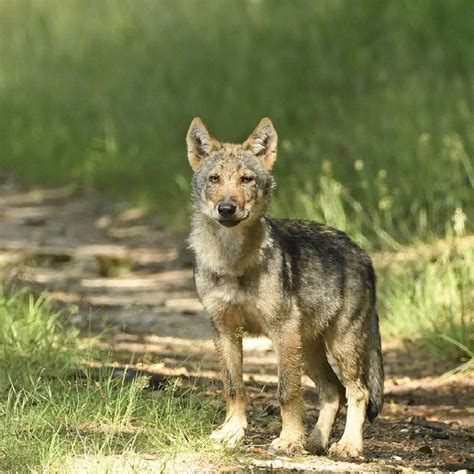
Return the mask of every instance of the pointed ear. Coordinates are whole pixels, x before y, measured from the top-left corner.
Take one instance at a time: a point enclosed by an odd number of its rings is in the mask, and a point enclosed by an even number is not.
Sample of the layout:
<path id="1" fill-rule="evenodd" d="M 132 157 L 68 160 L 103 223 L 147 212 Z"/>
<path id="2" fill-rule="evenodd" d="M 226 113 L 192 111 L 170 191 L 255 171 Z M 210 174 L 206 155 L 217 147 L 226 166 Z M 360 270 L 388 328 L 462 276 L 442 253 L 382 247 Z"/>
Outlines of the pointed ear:
<path id="1" fill-rule="evenodd" d="M 243 148 L 250 151 L 263 162 L 262 163 L 266 170 L 270 171 L 272 168 L 277 156 L 277 143 L 278 139 L 276 131 L 270 119 L 265 116 L 259 123 L 247 140 L 243 143 Z"/>
<path id="2" fill-rule="evenodd" d="M 216 139 L 211 136 L 202 120 L 199 117 L 195 117 L 192 121 L 188 131 L 186 139 L 187 143 L 187 152 L 188 160 L 194 172 L 199 170 L 202 164 L 202 162 L 210 153 L 212 151 L 219 148 L 220 144 Z"/>

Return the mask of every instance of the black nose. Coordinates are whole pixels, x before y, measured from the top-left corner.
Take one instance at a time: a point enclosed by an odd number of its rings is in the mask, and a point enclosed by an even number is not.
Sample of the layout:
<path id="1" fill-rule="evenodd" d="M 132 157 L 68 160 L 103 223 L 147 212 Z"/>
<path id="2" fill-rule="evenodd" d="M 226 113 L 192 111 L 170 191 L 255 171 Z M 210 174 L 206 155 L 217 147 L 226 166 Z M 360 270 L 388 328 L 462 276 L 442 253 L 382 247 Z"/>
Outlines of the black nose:
<path id="1" fill-rule="evenodd" d="M 221 216 L 227 218 L 232 217 L 235 213 L 237 208 L 236 205 L 231 202 L 223 202 L 218 205 L 218 211 L 220 215 Z"/>

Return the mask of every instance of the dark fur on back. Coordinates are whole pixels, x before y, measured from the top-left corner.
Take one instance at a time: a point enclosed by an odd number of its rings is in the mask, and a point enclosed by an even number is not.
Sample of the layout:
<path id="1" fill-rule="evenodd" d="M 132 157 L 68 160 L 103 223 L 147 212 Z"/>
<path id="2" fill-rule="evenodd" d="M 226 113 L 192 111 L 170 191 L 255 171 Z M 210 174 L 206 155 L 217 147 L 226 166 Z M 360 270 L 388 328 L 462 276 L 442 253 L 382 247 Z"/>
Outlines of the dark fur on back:
<path id="1" fill-rule="evenodd" d="M 370 259 L 366 253 L 350 239 L 346 233 L 313 221 L 312 220 L 266 219 L 271 231 L 271 235 L 282 253 L 283 261 L 281 278 L 283 290 L 289 294 L 299 294 L 298 300 L 302 313 L 313 319 L 312 330 L 322 333 L 329 322 L 341 311 L 345 300 L 349 298 L 356 307 L 361 307 L 369 301 L 374 307 L 376 298 L 376 276 Z M 383 387 L 374 379 L 379 378 L 384 367 L 376 361 L 381 360 L 381 354 L 377 353 L 374 362 L 377 366 L 374 375 L 369 368 L 364 375 L 369 387 L 377 386 L 376 391 L 372 390 L 367 409 L 368 420 L 373 422 L 381 410 L 383 403 Z M 380 337 L 378 331 L 378 317 L 375 311 L 371 325 L 372 337 L 376 340 L 377 352 L 380 348 Z"/>

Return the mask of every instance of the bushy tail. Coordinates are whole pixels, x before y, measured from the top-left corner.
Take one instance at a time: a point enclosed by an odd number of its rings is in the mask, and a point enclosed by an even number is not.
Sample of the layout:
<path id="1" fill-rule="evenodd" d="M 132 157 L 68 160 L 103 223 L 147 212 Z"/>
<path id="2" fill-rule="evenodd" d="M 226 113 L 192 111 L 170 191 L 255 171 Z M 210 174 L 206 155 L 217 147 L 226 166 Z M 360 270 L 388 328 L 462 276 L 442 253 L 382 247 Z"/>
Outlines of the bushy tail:
<path id="1" fill-rule="evenodd" d="M 382 409 L 383 405 L 384 377 L 384 373 L 381 346 L 381 340 L 380 336 L 378 314 L 374 308 L 371 324 L 371 333 L 369 338 L 368 349 L 365 362 L 365 382 L 369 392 L 369 401 L 367 409 L 367 416 L 370 422 L 373 422 Z"/>

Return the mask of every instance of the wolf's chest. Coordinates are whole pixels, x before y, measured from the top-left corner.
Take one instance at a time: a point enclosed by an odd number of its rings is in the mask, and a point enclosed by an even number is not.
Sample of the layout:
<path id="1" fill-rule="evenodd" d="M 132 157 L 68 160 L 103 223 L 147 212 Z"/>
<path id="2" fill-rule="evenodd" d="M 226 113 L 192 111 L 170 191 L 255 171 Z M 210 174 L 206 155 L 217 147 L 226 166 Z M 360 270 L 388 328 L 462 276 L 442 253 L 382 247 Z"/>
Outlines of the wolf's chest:
<path id="1" fill-rule="evenodd" d="M 200 298 L 215 324 L 221 325 L 231 328 L 241 328 L 250 333 L 261 333 L 265 331 L 274 312 L 274 302 L 268 300 L 269 294 L 263 291 L 261 284 L 254 275 L 245 278 L 241 277 L 208 275 L 196 277 L 196 285 Z"/>
<path id="2" fill-rule="evenodd" d="M 227 276 L 207 275 L 196 277 L 196 284 L 198 293 L 205 307 L 211 312 L 218 311 L 227 310 L 227 308 L 237 306 L 251 308 L 257 306 L 259 293 L 259 288 L 251 285 L 245 280 L 239 277 Z"/>

